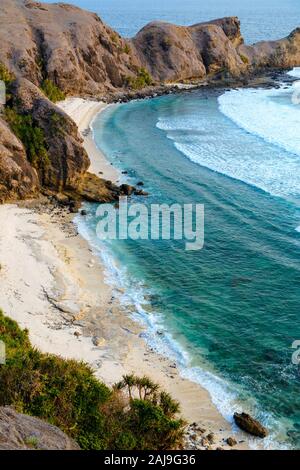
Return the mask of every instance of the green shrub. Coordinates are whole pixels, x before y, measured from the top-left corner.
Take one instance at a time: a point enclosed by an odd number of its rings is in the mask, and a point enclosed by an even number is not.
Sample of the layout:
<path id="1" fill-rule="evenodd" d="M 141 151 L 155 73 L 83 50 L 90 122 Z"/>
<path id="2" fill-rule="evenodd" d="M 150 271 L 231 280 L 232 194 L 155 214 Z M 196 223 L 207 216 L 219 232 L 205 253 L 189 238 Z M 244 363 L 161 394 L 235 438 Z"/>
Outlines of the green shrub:
<path id="1" fill-rule="evenodd" d="M 125 80 L 125 84 L 130 88 L 134 90 L 138 90 L 146 87 L 152 85 L 153 81 L 151 76 L 148 71 L 144 68 L 142 68 L 138 70 L 137 75 L 136 77 L 126 77 Z"/>
<path id="2" fill-rule="evenodd" d="M 245 56 L 242 54 L 240 54 L 241 60 L 242 60 L 244 64 L 248 64 L 249 63 L 249 59 Z"/>
<path id="3" fill-rule="evenodd" d="M 53 355 L 43 354 L 31 346 L 27 330 L 21 330 L 15 322 L 9 319 L 0 310 L 0 338 L 6 345 L 7 356 L 5 365 L 0 365 L 0 406 L 9 405 L 14 406 L 17 411 L 41 418 L 58 427 L 78 442 L 82 449 L 91 450 L 111 449 L 126 450 L 153 450 L 172 449 L 181 444 L 184 422 L 175 418 L 174 411 L 178 412 L 178 404 L 171 399 L 162 398 L 164 392 L 158 393 L 158 386 L 145 377 L 141 379 L 134 376 L 127 376 L 112 390 L 96 379 L 90 367 L 84 363 L 71 360 L 66 360 Z M 128 392 L 128 377 L 133 377 L 133 383 L 129 399 Z M 144 397 L 136 399 L 135 395 Z M 174 404 L 173 408 L 168 400 Z"/>
<path id="4" fill-rule="evenodd" d="M 15 78 L 13 74 L 5 67 L 5 65 L 0 62 L 0 80 L 5 81 L 3 82 L 7 85 L 11 83 Z"/>
<path id="5" fill-rule="evenodd" d="M 126 43 L 123 49 L 123 52 L 128 55 L 129 54 L 131 53 L 131 49 L 129 45 L 127 44 Z"/>
<path id="6" fill-rule="evenodd" d="M 36 126 L 30 113 L 26 115 L 18 114 L 14 108 L 7 107 L 5 110 L 5 117 L 7 121 L 16 135 L 22 142 L 26 150 L 28 161 L 37 169 L 45 170 L 49 164 L 49 158 L 46 146 L 44 131 L 40 127 Z"/>
<path id="7" fill-rule="evenodd" d="M 61 101 L 65 99 L 65 95 L 62 90 L 61 90 L 49 79 L 45 79 L 47 80 L 44 80 L 41 86 L 42 91 L 43 91 L 48 98 L 50 100 L 55 103 L 59 101 Z"/>

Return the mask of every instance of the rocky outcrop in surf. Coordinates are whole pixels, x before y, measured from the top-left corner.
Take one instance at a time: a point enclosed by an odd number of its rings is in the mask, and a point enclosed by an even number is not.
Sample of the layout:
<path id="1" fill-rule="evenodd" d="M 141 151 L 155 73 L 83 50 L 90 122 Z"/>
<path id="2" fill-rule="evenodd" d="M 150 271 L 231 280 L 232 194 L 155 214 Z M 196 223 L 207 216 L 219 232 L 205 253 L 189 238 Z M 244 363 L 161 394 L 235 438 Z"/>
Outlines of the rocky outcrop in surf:
<path id="1" fill-rule="evenodd" d="M 79 195 L 86 194 L 95 199 L 101 194 L 105 202 L 119 193 L 98 178 L 99 189 L 95 180 L 85 175 L 90 164 L 76 126 L 54 103 L 65 96 L 78 96 L 117 99 L 125 96 L 141 98 L 155 92 L 161 93 L 176 82 L 197 83 L 245 78 L 266 68 L 286 68 L 300 65 L 300 28 L 284 39 L 271 42 L 261 42 L 253 46 L 245 46 L 238 18 L 231 17 L 185 27 L 162 22 L 153 22 L 146 26 L 131 40 L 126 40 L 105 24 L 97 15 L 63 3 L 49 4 L 27 0 L 1 0 L 0 21 L 0 80 L 4 80 L 8 89 L 8 105 L 2 115 L 0 123 L 0 200 L 23 198 L 37 193 L 40 188 L 57 192 L 78 191 Z M 88 190 L 83 187 L 90 183 Z"/>

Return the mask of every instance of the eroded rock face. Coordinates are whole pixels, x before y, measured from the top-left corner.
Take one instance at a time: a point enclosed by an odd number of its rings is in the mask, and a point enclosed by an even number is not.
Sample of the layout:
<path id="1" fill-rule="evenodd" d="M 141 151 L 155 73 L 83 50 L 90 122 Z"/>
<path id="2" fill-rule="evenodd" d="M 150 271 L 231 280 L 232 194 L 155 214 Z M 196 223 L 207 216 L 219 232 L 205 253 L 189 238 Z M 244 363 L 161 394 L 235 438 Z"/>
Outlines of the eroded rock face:
<path id="1" fill-rule="evenodd" d="M 21 142 L 16 137 L 9 128 L 6 122 L 0 117 L 0 202 L 16 199 L 22 199 L 36 194 L 39 188 L 39 181 L 37 173 L 31 166 L 27 160 L 25 151 Z"/>
<path id="2" fill-rule="evenodd" d="M 37 418 L 17 413 L 12 407 L 0 407 L 0 450 L 80 450 L 78 444 L 56 427 L 49 424 Z"/>
<path id="3" fill-rule="evenodd" d="M 247 58 L 249 63 L 249 70 L 254 71 L 263 68 L 290 68 L 300 65 L 300 28 L 297 28 L 286 38 L 276 41 L 263 41 L 251 46 L 241 45 L 238 49 L 240 54 Z"/>
<path id="4" fill-rule="evenodd" d="M 0 21 L 0 60 L 17 76 L 26 78 L 38 87 L 46 77 L 51 80 L 69 95 L 81 95 L 100 96 L 126 88 L 129 77 L 135 77 L 141 67 L 146 67 L 157 83 L 190 80 L 200 80 L 215 75 L 237 77 L 264 67 L 287 67 L 300 65 L 299 38 L 300 30 L 296 30 L 288 37 L 279 41 L 262 42 L 252 46 L 244 45 L 238 18 L 229 17 L 185 27 L 175 25 L 164 22 L 153 22 L 144 27 L 132 40 L 125 40 L 117 33 L 109 27 L 96 15 L 73 6 L 61 3 L 55 4 L 48 4 L 26 0 L 1 0 Z"/>
<path id="5" fill-rule="evenodd" d="M 264 438 L 268 435 L 268 431 L 267 430 L 261 423 L 250 416 L 249 414 L 245 413 L 235 413 L 234 416 L 235 423 L 243 430 L 254 436 L 261 437 L 259 438 Z"/>
<path id="6" fill-rule="evenodd" d="M 203 79 L 208 75 L 226 70 L 233 76 L 237 76 L 245 70 L 245 65 L 235 48 L 244 42 L 240 32 L 240 21 L 236 18 L 225 18 L 219 20 L 198 24 L 188 27 L 177 26 L 163 22 L 153 22 L 143 28 L 133 40 L 136 52 L 144 66 L 148 68 L 155 79 L 159 81 L 168 82 L 183 80 L 196 80 Z"/>
<path id="7" fill-rule="evenodd" d="M 146 26 L 131 40 L 125 40 L 105 24 L 97 15 L 63 3 L 49 4 L 27 0 L 1 0 L 0 17 L 0 64 L 5 66 L 17 78 L 12 87 L 13 102 L 20 112 L 31 115 L 35 124 L 43 130 L 49 157 L 49 167 L 37 171 L 27 162 L 24 148 L 5 123 L 0 121 L 0 200 L 26 197 L 36 192 L 39 186 L 59 192 L 80 190 L 80 194 L 94 200 L 99 195 L 106 201 L 116 196 L 115 188 L 110 188 L 101 181 L 86 175 L 89 165 L 89 158 L 84 150 L 75 123 L 46 98 L 41 89 L 44 80 L 50 80 L 68 95 L 101 97 L 106 96 L 122 97 L 127 93 L 136 98 L 145 96 L 150 89 L 138 89 L 151 81 L 149 75 L 145 81 L 144 67 L 150 74 L 155 85 L 177 82 L 196 82 L 210 80 L 241 78 L 265 68 L 287 68 L 300 65 L 300 27 L 283 40 L 268 42 L 261 42 L 252 46 L 244 45 L 238 18 L 230 17 L 184 27 L 162 22 L 153 22 Z M 134 80 L 142 75 L 142 82 Z"/>
<path id="8" fill-rule="evenodd" d="M 42 185 L 58 190 L 58 191 L 69 188 L 73 189 L 77 188 L 82 177 L 88 169 L 90 162 L 87 154 L 82 145 L 82 140 L 78 133 L 77 125 L 58 107 L 46 98 L 39 88 L 26 79 L 21 78 L 14 83 L 12 89 L 14 98 L 13 101 L 16 108 L 19 112 L 32 115 L 35 124 L 43 130 L 45 138 L 50 163 L 46 170 L 39 174 Z"/>

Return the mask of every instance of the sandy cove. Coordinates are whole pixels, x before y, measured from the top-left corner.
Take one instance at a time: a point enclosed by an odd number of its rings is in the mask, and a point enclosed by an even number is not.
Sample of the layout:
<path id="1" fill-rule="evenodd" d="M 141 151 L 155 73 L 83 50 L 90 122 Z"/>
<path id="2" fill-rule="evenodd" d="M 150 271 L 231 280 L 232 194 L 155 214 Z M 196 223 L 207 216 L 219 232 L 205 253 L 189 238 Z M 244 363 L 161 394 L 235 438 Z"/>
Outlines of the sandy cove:
<path id="1" fill-rule="evenodd" d="M 91 165 L 88 171 L 113 182 L 117 182 L 119 178 L 119 173 L 107 160 L 94 141 L 91 126 L 92 122 L 96 115 L 105 109 L 109 106 L 105 103 L 97 101 L 85 100 L 83 98 L 70 98 L 62 102 L 58 103 L 58 106 L 70 116 L 77 125 L 84 142 L 83 144 L 90 158 Z"/>
<path id="2" fill-rule="evenodd" d="M 0 205 L 0 215 L 3 223 L 0 228 L 0 308 L 23 327 L 29 329 L 32 344 L 42 351 L 87 362 L 94 368 L 96 376 L 110 385 L 120 380 L 124 373 L 134 373 L 150 376 L 181 403 L 182 415 L 188 423 L 197 423 L 204 431 L 189 429 L 188 448 L 230 448 L 225 441 L 231 435 L 239 442 L 233 449 L 243 449 L 248 447 L 245 441 L 248 437 L 242 432 L 233 433 L 230 425 L 221 415 L 213 404 L 207 391 L 196 384 L 181 377 L 175 364 L 154 352 L 141 337 L 142 327 L 131 319 L 130 311 L 125 311 L 115 298 L 114 291 L 105 281 L 104 269 L 99 259 L 93 252 L 87 241 L 80 237 L 73 221 L 74 216 L 65 209 L 54 206 L 44 199 L 16 205 Z M 90 125 L 96 114 L 107 106 L 103 103 L 73 98 L 62 103 L 61 107 L 75 120 L 84 138 L 84 144 L 91 160 L 90 170 L 114 181 L 118 179 L 118 173 L 105 159 L 93 140 Z M 214 433 L 213 443 L 207 442 L 206 435 Z"/>

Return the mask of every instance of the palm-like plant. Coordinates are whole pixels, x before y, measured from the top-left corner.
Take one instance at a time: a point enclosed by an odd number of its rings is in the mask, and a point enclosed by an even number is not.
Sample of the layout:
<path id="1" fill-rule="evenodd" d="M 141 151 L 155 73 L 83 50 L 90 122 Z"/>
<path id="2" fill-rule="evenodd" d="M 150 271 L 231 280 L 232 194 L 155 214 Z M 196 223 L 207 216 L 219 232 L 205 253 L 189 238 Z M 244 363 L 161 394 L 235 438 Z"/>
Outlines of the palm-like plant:
<path id="1" fill-rule="evenodd" d="M 143 393 L 142 399 L 146 400 L 147 399 L 153 398 L 155 393 L 158 391 L 159 387 L 158 385 L 154 383 L 151 379 L 145 376 L 140 379 L 139 380 L 139 385 Z"/>
<path id="2" fill-rule="evenodd" d="M 123 378 L 124 387 L 123 388 L 127 387 L 130 400 L 132 400 L 133 399 L 132 392 L 133 387 L 136 386 L 136 382 L 137 378 L 132 374 L 128 375 L 124 375 Z"/>
<path id="3" fill-rule="evenodd" d="M 160 395 L 160 406 L 162 409 L 165 415 L 169 417 L 173 417 L 175 415 L 180 411 L 180 407 L 179 403 L 172 398 L 171 395 L 166 392 L 161 392 Z"/>

